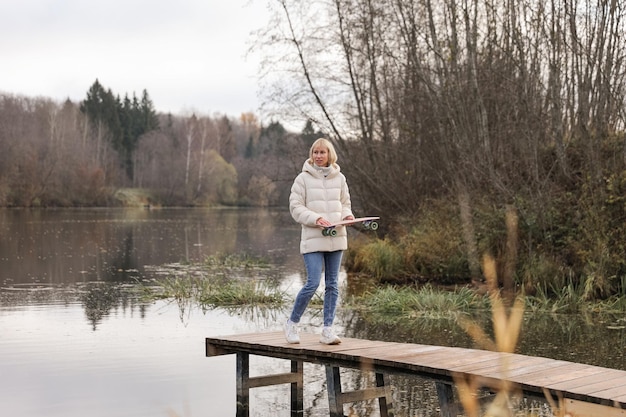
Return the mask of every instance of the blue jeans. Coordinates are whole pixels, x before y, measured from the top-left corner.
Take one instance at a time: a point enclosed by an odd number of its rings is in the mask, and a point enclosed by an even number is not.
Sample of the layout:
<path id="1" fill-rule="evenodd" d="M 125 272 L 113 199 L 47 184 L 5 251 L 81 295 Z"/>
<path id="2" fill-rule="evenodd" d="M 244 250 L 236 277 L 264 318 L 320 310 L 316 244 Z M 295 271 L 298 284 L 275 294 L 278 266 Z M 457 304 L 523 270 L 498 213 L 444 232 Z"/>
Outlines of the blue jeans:
<path id="1" fill-rule="evenodd" d="M 324 322 L 324 326 L 331 326 L 333 323 L 339 294 L 338 283 L 338 278 L 343 252 L 342 250 L 330 252 L 317 252 L 307 253 L 303 255 L 307 276 L 307 281 L 297 295 L 292 312 L 290 316 L 290 320 L 295 323 L 299 322 L 305 310 L 320 284 L 322 272 L 324 269 L 325 283 L 325 289 L 323 309 Z"/>

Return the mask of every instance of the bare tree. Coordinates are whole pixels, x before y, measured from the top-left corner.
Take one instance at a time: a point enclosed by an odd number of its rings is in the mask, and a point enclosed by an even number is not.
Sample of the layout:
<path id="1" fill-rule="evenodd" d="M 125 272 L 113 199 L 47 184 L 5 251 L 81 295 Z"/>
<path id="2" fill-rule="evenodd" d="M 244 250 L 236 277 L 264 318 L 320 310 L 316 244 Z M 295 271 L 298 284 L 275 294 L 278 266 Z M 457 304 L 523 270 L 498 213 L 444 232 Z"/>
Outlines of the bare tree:
<path id="1" fill-rule="evenodd" d="M 476 206 L 515 207 L 519 215 L 519 226 L 528 230 L 526 254 L 532 253 L 534 241 L 552 240 L 558 210 L 555 195 L 567 200 L 574 189 L 591 209 L 575 227 L 608 230 L 615 220 L 606 216 L 607 193 L 615 193 L 607 188 L 607 178 L 619 178 L 626 167 L 626 143 L 623 139 L 626 48 L 625 4 L 614 0 L 552 0 L 543 3 L 532 0 L 511 0 L 503 3 L 495 0 L 315 0 L 275 0 L 275 16 L 267 30 L 259 33 L 259 47 L 265 54 L 265 75 L 280 74 L 278 82 L 268 91 L 268 101 L 290 113 L 312 121 L 339 145 L 358 202 L 364 210 L 398 218 L 415 217 L 425 200 L 447 198 L 458 205 L 469 259 L 476 275 L 476 247 L 505 254 L 505 243 L 477 242 Z M 608 247 L 606 237 L 590 232 L 586 238 L 591 246 Z M 607 279 L 602 279 L 594 287 L 605 291 Z M 622 145 L 620 154 L 611 153 L 617 140 Z M 590 264 L 603 265 L 601 253 Z M 596 276 L 609 277 L 604 270 Z"/>

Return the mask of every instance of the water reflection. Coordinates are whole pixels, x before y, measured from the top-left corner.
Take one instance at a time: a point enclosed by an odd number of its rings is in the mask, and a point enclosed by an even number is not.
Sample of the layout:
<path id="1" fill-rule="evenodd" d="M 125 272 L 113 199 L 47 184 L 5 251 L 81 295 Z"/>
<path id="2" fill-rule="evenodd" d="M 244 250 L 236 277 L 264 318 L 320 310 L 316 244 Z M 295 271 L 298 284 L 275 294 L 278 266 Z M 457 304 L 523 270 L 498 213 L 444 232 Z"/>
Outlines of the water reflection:
<path id="1" fill-rule="evenodd" d="M 3 285 L 40 283 L 53 284 L 94 281 L 119 281 L 144 276 L 146 265 L 159 265 L 175 262 L 198 262 L 215 253 L 249 253 L 272 257 L 279 264 L 293 258 L 285 250 L 294 248 L 298 238 L 298 229 L 289 218 L 287 211 L 255 210 L 166 209 L 160 210 L 130 209 L 48 210 L 24 209 L 17 210 L 1 209 L 0 217 L 0 281 Z"/>
<path id="2" fill-rule="evenodd" d="M 137 315 L 142 319 L 146 318 L 148 309 L 152 302 L 146 301 L 141 301 L 138 299 L 135 291 L 129 291 L 129 288 L 118 284 L 102 283 L 92 283 L 86 285 L 79 299 L 84 309 L 87 320 L 93 331 L 97 330 L 100 323 L 114 311 L 136 311 Z"/>

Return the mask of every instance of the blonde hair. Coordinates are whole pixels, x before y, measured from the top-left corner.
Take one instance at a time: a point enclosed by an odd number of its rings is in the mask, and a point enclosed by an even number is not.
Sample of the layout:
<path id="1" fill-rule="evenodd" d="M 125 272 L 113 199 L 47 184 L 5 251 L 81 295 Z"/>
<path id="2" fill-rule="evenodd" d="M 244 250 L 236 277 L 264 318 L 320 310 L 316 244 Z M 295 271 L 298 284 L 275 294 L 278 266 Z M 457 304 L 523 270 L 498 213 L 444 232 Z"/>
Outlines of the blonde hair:
<path id="1" fill-rule="evenodd" d="M 312 164 L 314 163 L 313 155 L 314 149 L 320 147 L 324 147 L 328 149 L 328 158 L 329 166 L 335 164 L 337 161 L 337 154 L 333 145 L 328 139 L 324 138 L 319 138 L 312 144 L 309 153 L 309 163 Z"/>

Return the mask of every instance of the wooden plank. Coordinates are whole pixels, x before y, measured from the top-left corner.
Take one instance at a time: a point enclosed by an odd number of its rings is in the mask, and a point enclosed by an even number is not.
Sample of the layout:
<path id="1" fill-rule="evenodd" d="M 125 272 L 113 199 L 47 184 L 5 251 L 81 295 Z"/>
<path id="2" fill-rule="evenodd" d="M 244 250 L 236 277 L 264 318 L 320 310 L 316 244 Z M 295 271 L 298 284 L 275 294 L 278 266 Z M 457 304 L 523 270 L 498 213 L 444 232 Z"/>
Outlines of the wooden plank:
<path id="1" fill-rule="evenodd" d="M 571 387 L 572 381 L 576 381 L 576 384 L 580 384 L 580 380 L 585 380 L 592 381 L 594 377 L 600 376 L 604 373 L 601 369 L 582 366 L 577 369 L 573 369 L 561 375 L 554 375 L 545 379 L 538 379 L 537 382 L 547 388 L 557 390 L 566 391 L 570 385 Z M 584 386 L 589 384 L 585 384 Z"/>
<path id="2" fill-rule="evenodd" d="M 626 408 L 626 392 L 624 395 L 620 394 L 620 395 L 614 397 L 613 400 L 618 403 L 620 403 L 615 405 L 616 407 L 618 406 L 622 408 Z"/>
<path id="3" fill-rule="evenodd" d="M 545 361 L 540 358 L 535 359 L 531 358 L 516 358 L 516 362 L 505 363 L 507 362 L 494 363 L 493 365 L 482 368 L 466 369 L 465 372 L 475 374 L 480 376 L 500 379 L 511 380 L 520 375 L 537 371 L 543 369 L 545 365 Z"/>
<path id="4" fill-rule="evenodd" d="M 384 344 L 384 342 L 370 343 L 347 343 L 343 342 L 338 345 L 321 345 L 323 350 L 331 353 L 355 356 L 370 356 L 377 357 L 385 354 L 384 350 L 402 349 L 402 346 L 397 344 L 389 345 Z"/>
<path id="5" fill-rule="evenodd" d="M 230 351 L 226 350 L 220 346 L 216 346 L 207 342 L 206 345 L 206 356 L 218 356 L 228 354 L 232 353 Z"/>
<path id="6" fill-rule="evenodd" d="M 512 356 L 504 354 L 502 355 L 493 354 L 498 352 L 484 351 L 479 351 L 468 354 L 462 354 L 450 359 L 447 363 L 447 367 L 452 371 L 463 371 L 465 367 L 478 365 L 479 364 L 484 363 L 485 367 L 494 366 L 501 366 L 503 362 L 512 363 L 515 361 L 523 360 L 524 358 L 516 356 Z"/>
<path id="7" fill-rule="evenodd" d="M 601 381 L 580 386 L 569 389 L 567 391 L 577 396 L 598 397 L 598 394 L 604 392 L 617 386 L 622 387 L 622 391 L 626 394 L 626 386 L 625 377 L 623 376 L 619 378 L 609 379 L 605 381 Z"/>
<path id="8" fill-rule="evenodd" d="M 439 347 L 439 348 L 417 353 L 414 356 L 417 361 L 418 359 L 420 364 L 431 366 L 436 366 L 436 364 L 446 363 L 453 357 L 459 354 L 455 349 L 447 348 L 443 347 Z M 400 358 L 403 359 L 409 357 L 413 355 L 401 355 Z M 387 359 L 384 355 L 380 359 Z M 414 360 L 413 363 L 417 363 Z"/>
<path id="9" fill-rule="evenodd" d="M 542 365 L 542 369 L 536 369 L 531 372 L 527 372 L 516 374 L 514 370 L 509 374 L 505 375 L 509 380 L 521 386 L 522 389 L 531 390 L 537 392 L 541 392 L 544 386 L 537 381 L 542 380 L 549 381 L 552 375 L 562 375 L 570 369 L 571 363 L 563 361 L 551 361 Z"/>
<path id="10" fill-rule="evenodd" d="M 295 373 L 289 373 L 284 373 L 261 376 L 253 377 L 249 377 L 248 388 L 254 388 L 291 383 L 295 383 L 299 381 L 299 375 Z"/>
<path id="11" fill-rule="evenodd" d="M 406 363 L 402 358 L 409 356 L 417 356 L 422 357 L 439 348 L 435 346 L 423 345 L 405 346 L 398 346 L 381 353 L 380 349 L 363 349 L 358 352 L 370 361 L 369 362 L 378 366 L 382 366 L 400 371 L 404 371 L 406 368 Z"/>
<path id="12" fill-rule="evenodd" d="M 507 363 L 498 363 L 494 360 L 492 364 L 485 363 L 480 367 L 463 367 L 464 372 L 459 372 L 455 369 L 455 374 L 462 376 L 464 378 L 472 378 L 480 381 L 482 385 L 495 389 L 501 387 L 503 383 L 516 383 L 512 374 L 515 370 L 517 373 L 524 372 L 529 372 L 532 370 L 540 369 L 546 362 L 540 358 L 534 359 L 530 357 L 516 357 L 512 358 L 517 362 Z M 532 387 L 531 391 L 542 394 L 540 389 Z"/>
<path id="13" fill-rule="evenodd" d="M 414 365 L 430 367 L 436 367 L 432 365 L 445 363 L 452 358 L 459 357 L 459 351 L 455 348 L 451 348 L 427 345 L 425 346 L 416 345 L 419 347 L 413 348 L 409 345 L 399 350 L 391 352 L 388 354 L 382 354 L 378 355 L 378 359 L 391 362 L 408 363 Z"/>
<path id="14" fill-rule="evenodd" d="M 531 357 L 520 355 L 493 355 L 495 352 L 488 352 L 493 354 L 492 355 L 479 357 L 480 360 L 462 365 L 453 365 L 450 369 L 459 372 L 464 372 L 471 373 L 479 370 L 485 373 L 490 373 L 494 370 L 502 370 L 506 369 L 507 372 L 516 369 L 527 368 L 531 366 L 541 366 L 545 361 L 543 358 Z"/>
<path id="15" fill-rule="evenodd" d="M 311 349 L 328 352 L 338 352 L 346 350 L 357 349 L 365 347 L 374 347 L 385 348 L 385 347 L 397 345 L 397 343 L 391 342 L 375 341 L 371 341 L 359 339 L 354 339 L 344 338 L 342 343 L 337 345 L 326 345 L 319 342 L 320 335 L 308 333 L 300 333 L 300 344 L 288 344 L 284 338 L 283 333 L 279 333 L 274 344 L 272 345 L 286 347 L 293 349 Z"/>
<path id="16" fill-rule="evenodd" d="M 381 349 L 390 347 L 383 342 L 376 342 L 367 344 L 362 342 L 356 343 L 346 343 L 344 342 L 338 345 L 324 345 L 319 343 L 310 349 L 310 353 L 325 358 L 341 360 L 349 360 L 354 361 L 356 365 L 364 359 L 372 358 L 376 356 L 375 351 L 380 353 Z"/>
<path id="17" fill-rule="evenodd" d="M 435 352 L 439 352 L 441 348 L 436 346 L 422 345 L 418 345 L 410 348 L 405 345 L 400 345 L 381 351 L 380 347 L 372 347 L 360 349 L 356 352 L 359 356 L 374 359 L 378 362 L 388 362 L 388 365 L 392 367 L 403 364 L 403 358 L 414 356 L 418 356 L 422 358 Z"/>
<path id="18" fill-rule="evenodd" d="M 557 384 L 561 382 L 568 381 L 584 376 L 593 375 L 594 369 L 585 365 L 573 363 L 569 363 L 559 367 L 553 368 L 543 373 L 534 374 L 532 378 L 533 378 L 534 383 L 540 386 L 551 388 L 553 384 Z"/>
<path id="19" fill-rule="evenodd" d="M 279 332 L 263 332 L 261 333 L 257 333 L 239 334 L 227 336 L 216 338 L 210 338 L 214 341 L 220 343 L 230 342 L 230 344 L 265 344 L 272 343 L 272 341 L 278 340 Z"/>
<path id="20" fill-rule="evenodd" d="M 579 417 L 626 417 L 626 410 L 613 407 L 585 402 L 569 399 L 564 399 L 564 407 L 568 415 Z"/>
<path id="21" fill-rule="evenodd" d="M 615 371 L 611 369 L 603 368 L 596 367 L 597 373 L 593 375 L 589 375 L 570 380 L 571 381 L 564 382 L 559 385 L 559 390 L 573 390 L 580 387 L 588 387 L 594 384 L 600 384 L 608 386 L 613 386 L 614 382 L 611 382 L 615 379 L 619 379 L 624 377 L 623 372 Z"/>
<path id="22" fill-rule="evenodd" d="M 284 335 L 280 332 L 274 332 L 270 333 L 264 333 L 239 335 L 236 337 L 212 338 L 208 339 L 211 344 L 217 345 L 229 348 L 241 348 L 268 351 L 276 347 L 296 349 L 305 345 L 291 345 L 286 342 Z"/>
<path id="23" fill-rule="evenodd" d="M 554 360 L 550 360 L 545 358 L 538 358 L 541 360 L 535 361 L 530 361 L 526 364 L 519 363 L 517 367 L 507 370 L 506 376 L 517 381 L 523 381 L 531 379 L 536 375 L 541 375 L 547 371 L 568 365 L 567 362 Z"/>
<path id="24" fill-rule="evenodd" d="M 352 403 L 361 401 L 365 401 L 373 399 L 377 399 L 381 397 L 385 397 L 387 393 L 386 387 L 375 387 L 365 388 L 360 390 L 354 391 L 348 391 L 340 393 L 340 400 L 343 404 L 348 403 Z"/>
<path id="25" fill-rule="evenodd" d="M 515 361 L 510 360 L 507 370 L 508 373 L 533 372 L 537 370 L 542 369 L 546 361 L 544 358 L 529 357 L 521 357 L 519 358 L 515 358 Z M 490 372 L 490 370 L 501 370 L 506 363 L 505 361 L 496 359 L 489 363 L 481 362 L 483 363 L 476 363 L 475 366 L 467 365 L 469 366 L 460 367 L 456 370 L 469 373 L 477 372 L 479 371 Z"/>
<path id="26" fill-rule="evenodd" d="M 609 400 L 613 400 L 613 398 L 622 395 L 626 392 L 626 380 L 618 385 L 607 389 L 594 392 L 592 395 L 596 397 L 603 398 Z"/>
<path id="27" fill-rule="evenodd" d="M 585 365 L 559 361 L 558 360 L 556 366 L 554 363 L 546 364 L 546 369 L 536 372 L 523 374 L 515 378 L 511 378 L 512 381 L 518 384 L 524 389 L 539 392 L 540 389 L 545 388 L 555 391 L 561 392 L 562 396 L 577 397 L 574 399 L 583 399 L 594 403 L 611 400 L 610 392 L 595 389 L 596 392 L 591 392 L 588 387 L 584 386 L 574 390 L 566 390 L 561 388 L 559 384 L 566 383 L 579 378 L 583 378 L 588 375 L 592 376 L 596 373 L 595 367 Z M 616 389 L 618 392 L 626 390 L 626 387 Z M 622 374 L 626 377 L 626 373 Z"/>
<path id="28" fill-rule="evenodd" d="M 393 358 L 403 356 L 407 356 L 423 354 L 430 351 L 440 349 L 438 346 L 426 345 L 409 345 L 397 343 L 389 346 L 385 345 L 366 345 L 356 348 L 351 345 L 346 344 L 345 346 L 346 352 L 359 351 L 354 353 L 356 353 L 360 356 L 364 356 L 382 359 Z"/>

